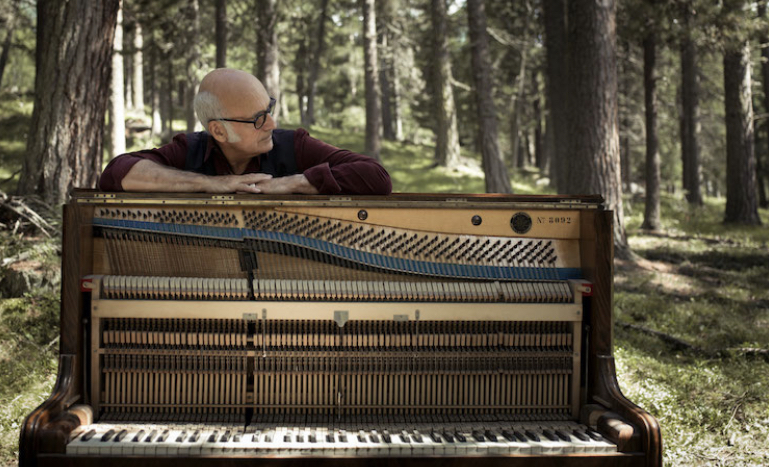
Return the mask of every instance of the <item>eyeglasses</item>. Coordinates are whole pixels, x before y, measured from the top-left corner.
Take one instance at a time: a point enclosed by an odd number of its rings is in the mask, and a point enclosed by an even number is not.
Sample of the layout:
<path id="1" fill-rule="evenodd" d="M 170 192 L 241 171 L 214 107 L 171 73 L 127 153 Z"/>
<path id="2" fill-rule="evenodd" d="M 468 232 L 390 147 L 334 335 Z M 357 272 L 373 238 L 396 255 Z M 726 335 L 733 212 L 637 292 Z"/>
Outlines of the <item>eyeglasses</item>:
<path id="1" fill-rule="evenodd" d="M 244 123 L 249 123 L 253 124 L 255 129 L 259 129 L 266 123 L 267 115 L 270 114 L 271 116 L 276 101 L 274 98 L 270 97 L 269 105 L 267 109 L 256 114 L 255 118 L 252 120 L 246 120 L 223 118 L 218 118 L 209 120 L 209 122 L 216 120 L 219 121 L 237 122 Z"/>

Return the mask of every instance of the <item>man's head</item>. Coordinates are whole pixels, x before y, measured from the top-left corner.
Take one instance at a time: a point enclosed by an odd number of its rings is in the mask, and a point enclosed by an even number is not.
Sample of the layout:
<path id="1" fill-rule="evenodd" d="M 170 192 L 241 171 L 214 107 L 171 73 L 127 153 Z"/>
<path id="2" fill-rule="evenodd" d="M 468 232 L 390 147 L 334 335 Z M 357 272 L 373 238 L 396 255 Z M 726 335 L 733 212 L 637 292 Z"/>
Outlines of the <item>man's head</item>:
<path id="1" fill-rule="evenodd" d="M 251 74 L 238 70 L 221 68 L 211 72 L 202 80 L 194 102 L 195 111 L 202 124 L 217 141 L 233 167 L 243 161 L 272 149 L 272 131 L 275 127 L 275 123 L 271 116 L 267 116 L 261 128 L 256 129 L 252 123 L 222 121 L 226 119 L 252 121 L 261 113 L 265 112 L 270 104 L 270 98 L 261 82 Z"/>

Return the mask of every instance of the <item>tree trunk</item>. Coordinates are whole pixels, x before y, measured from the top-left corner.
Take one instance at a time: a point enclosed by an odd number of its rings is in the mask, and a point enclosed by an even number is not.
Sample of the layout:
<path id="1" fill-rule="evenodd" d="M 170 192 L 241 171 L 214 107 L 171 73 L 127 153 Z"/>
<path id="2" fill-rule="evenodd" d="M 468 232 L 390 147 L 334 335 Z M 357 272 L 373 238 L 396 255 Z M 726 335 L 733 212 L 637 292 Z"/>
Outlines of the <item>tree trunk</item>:
<path id="1" fill-rule="evenodd" d="M 644 220 L 640 228 L 655 231 L 661 228 L 660 214 L 660 158 L 658 148 L 657 121 L 656 72 L 656 36 L 655 25 L 650 22 L 646 26 L 647 31 L 643 40 L 644 62 L 644 90 L 645 112 L 646 148 L 645 179 L 646 189 Z"/>
<path id="2" fill-rule="evenodd" d="M 149 79 L 151 106 L 151 138 L 161 134 L 163 129 L 160 108 L 159 78 L 157 71 L 157 64 L 158 48 L 154 41 L 152 42 L 150 49 Z"/>
<path id="3" fill-rule="evenodd" d="M 569 149 L 571 162 L 568 166 L 567 192 L 577 194 L 601 194 L 604 198 L 606 207 L 614 212 L 614 235 L 615 253 L 617 257 L 626 258 L 630 256 L 624 225 L 619 148 L 617 96 L 616 51 L 616 3 L 612 0 L 569 1 L 568 19 L 568 53 Z"/>
<path id="4" fill-rule="evenodd" d="M 227 43 L 227 23 L 226 0 L 215 0 L 215 32 L 216 54 L 216 68 L 222 68 L 226 67 Z"/>
<path id="5" fill-rule="evenodd" d="M 317 89 L 317 82 L 319 77 L 320 67 L 320 59 L 324 52 L 325 48 L 325 26 L 327 18 L 327 14 L 328 0 L 322 0 L 320 12 L 318 20 L 318 29 L 315 44 L 317 46 L 312 56 L 310 63 L 309 76 L 307 84 L 307 94 L 306 117 L 309 126 L 315 123 L 314 109 L 315 105 L 315 96 Z"/>
<path id="6" fill-rule="evenodd" d="M 110 90 L 109 109 L 110 137 L 110 159 L 126 152 L 125 123 L 124 80 L 123 24 L 122 4 L 117 13 L 117 21 L 114 34 L 114 41 L 112 57 L 112 70 Z"/>
<path id="7" fill-rule="evenodd" d="M 6 67 L 9 55 L 16 23 L 15 17 L 17 4 L 15 2 L 10 8 L 12 12 L 6 23 L 6 33 L 2 48 L 2 52 L 0 52 L 0 87 L 1 89 L 5 67 Z"/>
<path id="8" fill-rule="evenodd" d="M 628 66 L 631 54 L 629 41 L 625 40 L 622 43 L 624 55 L 622 66 L 618 68 L 619 75 L 618 80 L 618 112 L 620 116 L 620 156 L 621 174 L 623 191 L 631 192 L 631 177 L 630 134 L 631 130 L 630 125 L 630 112 L 628 103 L 631 99 L 629 95 L 631 87 L 631 81 L 634 77 Z"/>
<path id="9" fill-rule="evenodd" d="M 37 35 L 35 100 L 24 163 L 18 187 L 19 194 L 27 195 L 36 194 L 52 205 L 63 202 L 72 187 L 94 187 L 101 168 L 103 145 L 104 119 L 109 94 L 110 60 L 119 4 L 118 0 L 95 2 L 84 0 L 71 0 L 65 3 L 52 0 L 37 0 Z"/>
<path id="10" fill-rule="evenodd" d="M 696 48 L 691 36 L 691 5 L 687 2 L 682 5 L 684 34 L 680 48 L 681 70 L 681 92 L 682 104 L 681 127 L 681 145 L 683 176 L 683 187 L 688 202 L 693 205 L 702 205 L 699 136 L 700 131 L 699 112 L 699 72 L 696 57 Z"/>
<path id="11" fill-rule="evenodd" d="M 759 205 L 763 208 L 769 208 L 769 196 L 767 193 L 769 181 L 769 118 L 764 118 L 762 124 L 764 131 L 764 139 L 765 143 L 762 151 L 756 151 L 757 178 L 759 198 Z M 761 1 L 758 5 L 758 15 L 762 25 L 759 34 L 759 41 L 761 45 L 761 78 L 762 82 L 764 111 L 769 115 L 769 35 L 767 31 L 766 14 L 766 4 Z"/>
<path id="12" fill-rule="evenodd" d="M 737 40 L 726 43 L 723 62 L 726 126 L 726 182 L 727 186 L 725 215 L 724 222 L 757 225 L 761 223 L 757 210 L 756 173 L 753 138 L 753 117 L 750 75 L 750 53 L 748 40 Z"/>
<path id="13" fill-rule="evenodd" d="M 549 0 L 543 2 L 544 12 L 546 55 L 546 81 L 547 97 L 546 102 L 550 124 L 548 131 L 551 135 L 553 157 L 550 162 L 551 170 L 551 184 L 561 193 L 567 193 L 570 159 L 568 135 L 569 122 L 567 105 L 568 95 L 567 56 L 566 0 Z"/>
<path id="14" fill-rule="evenodd" d="M 140 23 L 136 20 L 134 34 L 134 46 L 132 74 L 133 108 L 142 114 L 144 110 L 144 79 L 143 75 L 144 71 L 143 62 L 143 33 Z"/>
<path id="15" fill-rule="evenodd" d="M 511 151 L 512 153 L 511 162 L 519 169 L 523 168 L 525 164 L 523 150 L 523 145 L 521 144 L 522 136 L 520 125 L 526 94 L 527 53 L 524 46 L 521 51 L 519 71 L 516 79 L 517 89 L 514 95 L 513 100 L 511 120 Z"/>
<path id="16" fill-rule="evenodd" d="M 280 83 L 279 50 L 277 31 L 278 15 L 277 0 L 257 0 L 257 25 L 257 77 L 261 80 L 269 95 L 275 99 L 277 103 L 273 112 L 273 117 L 277 122 L 281 114 L 280 101 Z"/>
<path id="17" fill-rule="evenodd" d="M 541 96 L 539 90 L 539 81 L 540 73 L 539 71 L 532 74 L 533 89 L 535 94 L 532 103 L 532 110 L 535 123 L 534 130 L 534 155 L 535 163 L 541 174 L 547 173 L 548 165 L 547 155 L 543 148 L 543 131 L 541 105 Z"/>
<path id="18" fill-rule="evenodd" d="M 489 57 L 484 0 L 467 0 L 467 6 L 469 33 L 471 48 L 471 60 L 475 89 L 476 109 L 478 117 L 479 133 L 478 137 L 485 179 L 486 193 L 512 193 L 508 172 L 500 154 L 498 138 L 498 119 L 493 94 L 492 70 Z"/>
<path id="19" fill-rule="evenodd" d="M 436 126 L 436 139 L 435 160 L 437 164 L 445 167 L 452 168 L 458 165 L 460 153 L 457 123 L 457 116 L 452 85 L 452 72 L 450 56 L 448 47 L 447 16 L 446 0 L 431 0 L 430 9 L 432 26 L 433 52 L 432 78 L 433 84 Z"/>
<path id="20" fill-rule="evenodd" d="M 381 143 L 381 133 L 382 129 L 380 104 L 381 100 L 381 92 L 378 73 L 377 42 L 375 0 L 362 0 L 362 4 L 364 20 L 363 25 L 365 71 L 366 117 L 366 137 L 365 150 L 366 154 L 378 160 L 380 159 Z"/>
<path id="21" fill-rule="evenodd" d="M 199 0 L 187 0 L 186 14 L 185 15 L 188 27 L 185 43 L 186 41 L 186 77 L 185 88 L 188 92 L 184 93 L 184 105 L 186 121 L 186 129 L 187 133 L 195 131 L 197 121 L 194 110 L 192 98 L 197 89 L 198 83 L 197 72 L 201 66 L 201 54 L 199 42 L 200 35 L 199 16 Z"/>
<path id="22" fill-rule="evenodd" d="M 380 62 L 380 69 L 379 73 L 380 77 L 381 101 L 382 112 L 383 134 L 384 139 L 391 141 L 395 140 L 395 127 L 393 118 L 391 89 L 392 83 L 390 79 L 393 65 L 391 45 L 389 39 L 388 31 L 384 31 L 380 34 L 381 38 L 381 46 L 378 50 L 382 51 Z"/>

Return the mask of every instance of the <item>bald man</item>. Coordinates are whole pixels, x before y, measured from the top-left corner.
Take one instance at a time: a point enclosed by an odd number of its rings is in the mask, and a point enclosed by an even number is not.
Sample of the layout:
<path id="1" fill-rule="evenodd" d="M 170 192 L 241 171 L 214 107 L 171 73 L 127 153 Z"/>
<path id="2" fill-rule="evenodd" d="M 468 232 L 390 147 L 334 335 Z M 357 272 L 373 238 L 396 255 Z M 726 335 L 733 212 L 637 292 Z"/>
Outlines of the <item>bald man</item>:
<path id="1" fill-rule="evenodd" d="M 111 161 L 100 178 L 99 188 L 106 191 L 241 193 L 290 194 L 390 194 L 391 182 L 385 169 L 375 159 L 332 146 L 309 136 L 305 129 L 287 130 L 277 129 L 271 114 L 275 101 L 268 94 L 260 81 L 249 73 L 230 69 L 217 69 L 208 74 L 202 81 L 194 101 L 195 111 L 206 131 L 177 135 L 172 142 L 159 148 L 120 155 Z"/>

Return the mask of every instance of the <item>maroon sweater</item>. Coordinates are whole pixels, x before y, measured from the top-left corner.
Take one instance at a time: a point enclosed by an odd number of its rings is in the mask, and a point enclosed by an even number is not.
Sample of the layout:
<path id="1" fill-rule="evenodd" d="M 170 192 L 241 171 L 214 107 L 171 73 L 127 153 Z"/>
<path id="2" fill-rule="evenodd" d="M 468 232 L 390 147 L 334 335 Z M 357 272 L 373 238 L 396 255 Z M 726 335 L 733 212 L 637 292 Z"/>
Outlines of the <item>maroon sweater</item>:
<path id="1" fill-rule="evenodd" d="M 387 195 L 392 191 L 392 187 L 389 175 L 380 163 L 369 157 L 334 147 L 310 136 L 306 130 L 299 128 L 294 133 L 294 154 L 297 168 L 321 194 Z M 123 191 L 122 180 L 136 162 L 146 159 L 167 166 L 184 170 L 187 154 L 187 134 L 178 134 L 170 143 L 159 148 L 123 154 L 113 159 L 104 170 L 99 181 L 99 188 L 104 191 Z M 208 138 L 205 159 L 214 158 L 214 165 L 218 175 L 230 175 L 232 171 L 223 153 L 213 138 Z M 245 173 L 260 173 L 259 160 L 255 156 L 248 165 Z"/>

